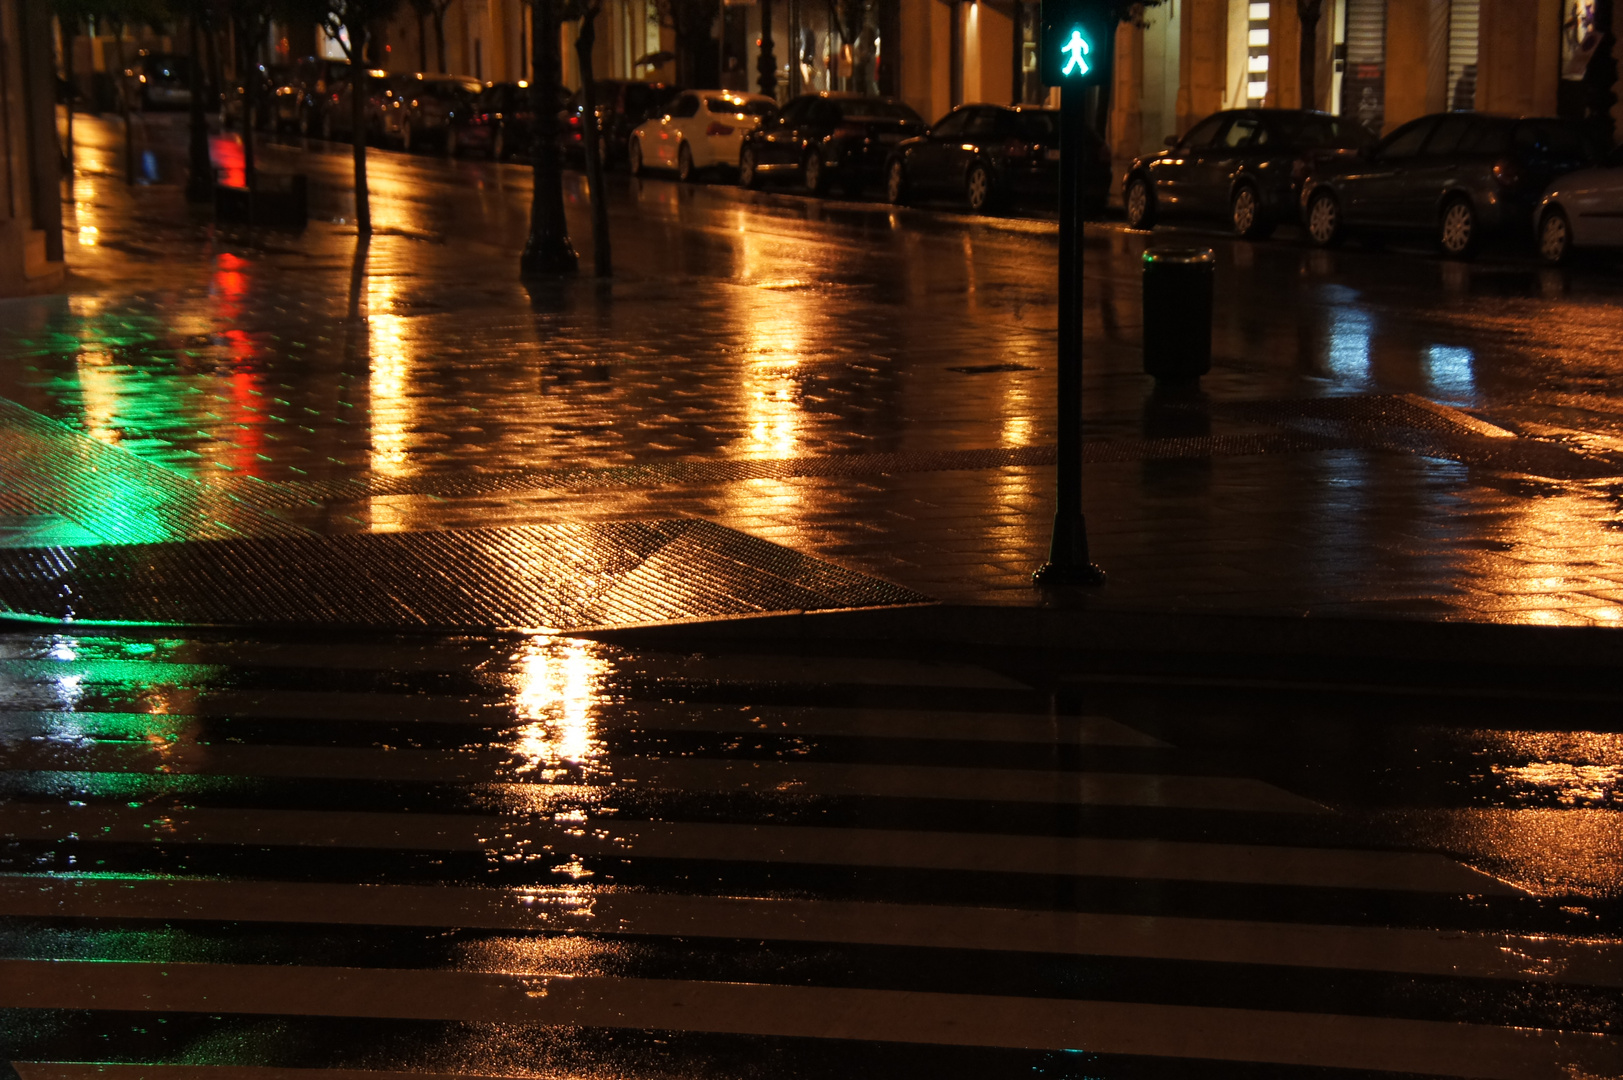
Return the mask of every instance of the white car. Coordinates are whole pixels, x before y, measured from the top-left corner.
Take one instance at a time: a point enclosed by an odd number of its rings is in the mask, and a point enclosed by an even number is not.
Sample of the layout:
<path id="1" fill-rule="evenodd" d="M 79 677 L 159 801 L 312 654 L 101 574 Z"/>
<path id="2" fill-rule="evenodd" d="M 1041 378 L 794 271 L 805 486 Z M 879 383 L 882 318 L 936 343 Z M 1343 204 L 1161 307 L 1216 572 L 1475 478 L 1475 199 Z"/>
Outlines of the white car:
<path id="1" fill-rule="evenodd" d="M 1573 172 L 1559 178 L 1546 190 L 1534 214 L 1534 224 L 1540 256 L 1548 264 L 1564 263 L 1575 248 L 1606 248 L 1623 249 L 1623 152 L 1614 152 L 1605 165 Z"/>
<path id="2" fill-rule="evenodd" d="M 744 138 L 778 108 L 771 97 L 719 90 L 694 90 L 681 93 L 668 103 L 664 115 L 648 120 L 633 130 L 627 148 L 632 175 L 641 175 L 646 169 L 673 169 L 683 181 L 691 181 L 700 170 L 737 167 Z"/>

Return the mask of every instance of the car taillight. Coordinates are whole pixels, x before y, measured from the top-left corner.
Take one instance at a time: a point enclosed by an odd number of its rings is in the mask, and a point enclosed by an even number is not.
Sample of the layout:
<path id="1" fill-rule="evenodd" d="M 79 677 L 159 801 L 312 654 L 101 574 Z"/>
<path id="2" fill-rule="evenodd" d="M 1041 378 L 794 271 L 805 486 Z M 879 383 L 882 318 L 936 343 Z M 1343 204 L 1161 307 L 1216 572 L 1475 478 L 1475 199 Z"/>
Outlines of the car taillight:
<path id="1" fill-rule="evenodd" d="M 571 127 L 577 128 L 581 126 L 580 116 L 573 114 L 569 116 L 567 123 Z"/>
<path id="2" fill-rule="evenodd" d="M 733 127 L 716 122 L 711 122 L 706 129 L 706 136 L 729 136 L 733 134 L 735 130 Z"/>
<path id="3" fill-rule="evenodd" d="M 1012 159 L 1022 159 L 1027 158 L 1030 154 L 1030 148 L 1026 143 L 1017 140 L 1008 142 L 1005 148 L 1006 156 Z"/>
<path id="4" fill-rule="evenodd" d="M 1516 163 L 1508 159 L 1499 162 L 1494 165 L 1492 172 L 1497 183 L 1506 188 L 1514 187 L 1520 178 Z"/>

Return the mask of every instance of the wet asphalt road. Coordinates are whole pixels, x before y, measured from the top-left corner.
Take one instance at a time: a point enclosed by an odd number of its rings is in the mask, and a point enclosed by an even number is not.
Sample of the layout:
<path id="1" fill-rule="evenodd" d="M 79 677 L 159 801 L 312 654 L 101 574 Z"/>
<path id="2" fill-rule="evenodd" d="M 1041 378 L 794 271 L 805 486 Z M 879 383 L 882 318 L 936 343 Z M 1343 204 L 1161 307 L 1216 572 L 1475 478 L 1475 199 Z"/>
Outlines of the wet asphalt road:
<path id="1" fill-rule="evenodd" d="M 1518 432 L 1584 447 L 1617 449 L 1623 432 L 1617 373 L 1623 370 L 1623 271 L 1602 256 L 1573 269 L 1549 270 L 1518 249 L 1498 250 L 1471 264 L 1442 260 L 1417 241 L 1310 251 L 1286 228 L 1271 242 L 1241 242 L 1198 224 L 1138 234 L 1110 223 L 1089 227 L 1087 279 L 1089 416 L 1102 434 L 1141 409 L 1139 257 L 1147 246 L 1212 246 L 1218 258 L 1212 394 L 1253 397 L 1412 393 L 1471 410 Z M 631 179 L 620 173 L 607 180 L 619 281 L 687 285 L 697 314 L 718 294 L 701 286 L 708 279 L 766 291 L 783 324 L 779 337 L 819 326 L 832 332 L 829 347 L 890 345 L 856 311 L 842 311 L 842 296 L 891 309 L 907 339 L 892 351 L 926 352 L 915 318 L 929 319 L 942 346 L 985 354 L 983 368 L 1026 363 L 1045 371 L 1051 343 L 1054 223 L 1039 217 L 975 218 L 944 204 L 922 209 L 801 197 L 790 188 L 744 193 L 722 176 L 692 187 L 664 178 Z M 477 252 L 482 277 L 511 261 L 528 225 L 529 168 L 374 149 L 371 159 L 374 219 L 382 236 L 415 238 L 422 268 L 399 265 L 399 285 L 363 298 L 412 312 L 435 306 L 414 287 L 428 284 L 436 264 L 462 271 Z M 347 147 L 279 138 L 260 150 L 266 172 L 303 171 L 313 178 L 313 217 L 342 223 L 352 218 Z M 94 238 L 98 188 L 113 181 L 119 166 L 111 130 L 80 119 L 82 188 L 69 230 Z M 160 184 L 181 176 L 181 117 L 160 115 L 147 119 L 145 169 Z M 591 245 L 584 190 L 570 173 L 571 233 L 589 271 Z M 737 332 L 712 316 L 689 323 L 675 312 L 666 315 L 669 334 Z M 1051 438 L 1048 410 L 1004 412 L 1006 424 L 1030 425 L 1033 438 Z M 656 339 L 662 330 L 628 321 L 617 328 L 628 338 Z M 458 302 L 438 280 L 439 306 Z M 216 154 L 228 162 L 235 148 L 221 143 Z"/>
<path id="2" fill-rule="evenodd" d="M 1614 1076 L 1622 1068 L 1616 826 L 1615 736 L 1584 730 L 1591 710 L 1572 706 L 1566 726 L 1530 732 L 1519 709 L 1426 696 L 1358 698 L 1324 692 L 1042 685 L 970 661 L 872 648 L 777 652 L 762 644 L 689 655 L 572 637 L 280 636 L 128 631 L 0 636 L 0 1047 L 22 1079 L 103 1076 L 234 1080 L 292 1068 L 311 1080 L 409 1075 L 610 1077 L 1295 1078 Z"/>

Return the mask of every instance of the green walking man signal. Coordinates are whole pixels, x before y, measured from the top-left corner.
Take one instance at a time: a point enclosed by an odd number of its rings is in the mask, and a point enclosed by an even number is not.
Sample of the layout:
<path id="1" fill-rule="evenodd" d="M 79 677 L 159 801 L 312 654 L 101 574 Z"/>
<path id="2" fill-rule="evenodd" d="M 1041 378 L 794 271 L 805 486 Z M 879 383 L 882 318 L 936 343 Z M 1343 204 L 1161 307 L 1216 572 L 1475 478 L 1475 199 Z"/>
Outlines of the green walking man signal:
<path id="1" fill-rule="evenodd" d="M 1044 84 L 1051 87 L 1086 87 L 1098 84 L 1108 77 L 1118 15 L 1116 5 L 1106 0 L 1041 0 L 1040 74 Z"/>

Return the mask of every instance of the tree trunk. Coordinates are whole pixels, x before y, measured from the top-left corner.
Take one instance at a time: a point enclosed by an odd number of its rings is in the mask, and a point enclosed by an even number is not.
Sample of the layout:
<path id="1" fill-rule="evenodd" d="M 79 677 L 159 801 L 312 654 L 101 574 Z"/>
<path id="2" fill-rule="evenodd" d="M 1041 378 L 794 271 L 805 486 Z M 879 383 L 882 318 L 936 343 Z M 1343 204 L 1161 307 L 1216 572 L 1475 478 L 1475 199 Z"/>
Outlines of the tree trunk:
<path id="1" fill-rule="evenodd" d="M 365 40 L 366 28 L 362 25 L 352 25 L 348 28 L 350 41 L 350 61 L 352 105 L 352 139 L 357 232 L 360 237 L 369 237 L 372 232 L 367 175 L 365 128 L 366 99 L 369 88 L 369 77 L 365 56 Z"/>
<path id="2" fill-rule="evenodd" d="M 436 39 L 438 71 L 442 74 L 447 73 L 446 46 L 446 40 L 444 22 L 446 12 L 442 9 L 436 9 L 434 16 Z"/>
<path id="3" fill-rule="evenodd" d="M 427 71 L 428 67 L 427 36 L 426 16 L 420 11 L 417 14 L 417 26 L 419 33 L 419 71 Z"/>
<path id="4" fill-rule="evenodd" d="M 596 123 L 585 123 L 582 128 L 586 171 L 592 215 L 595 277 L 604 278 L 612 276 L 612 254 L 606 191 L 604 187 L 604 161 L 600 146 L 601 134 Z M 601 8 L 594 3 L 585 9 L 575 45 L 580 69 L 585 117 L 595 117 L 597 105 L 594 83 L 593 52 L 595 41 L 595 20 Z"/>
<path id="5" fill-rule="evenodd" d="M 882 0 L 878 5 L 878 17 L 880 45 L 878 63 L 878 92 L 885 96 L 898 96 L 900 89 L 898 75 L 901 49 L 900 10 L 899 3 Z"/>
<path id="6" fill-rule="evenodd" d="M 77 20 L 63 19 L 62 28 L 64 43 L 64 76 L 68 85 L 67 120 L 65 142 L 63 153 L 64 174 L 71 183 L 73 179 L 75 156 L 74 111 L 74 100 L 79 94 L 74 65 L 74 45 L 77 34 Z"/>
<path id="7" fill-rule="evenodd" d="M 135 178 L 134 163 L 134 142 L 127 81 L 124 75 L 126 68 L 122 36 L 123 32 L 123 23 L 115 23 L 114 28 L 115 62 L 117 66 L 115 89 L 118 107 L 124 128 L 124 142 L 125 176 L 126 184 L 133 186 Z"/>
<path id="8" fill-rule="evenodd" d="M 1299 60 L 1300 108 L 1309 110 L 1318 108 L 1316 90 L 1317 28 L 1321 14 L 1322 0 L 1298 0 L 1299 26 Z"/>
<path id="9" fill-rule="evenodd" d="M 530 233 L 520 263 L 521 274 L 527 276 L 571 273 L 578 269 L 578 257 L 569 239 L 562 189 L 562 166 L 557 121 L 560 68 L 558 22 L 553 0 L 540 0 L 533 6 L 532 31 L 532 52 L 535 77 L 531 81 L 532 109 L 534 114 L 533 181 Z M 589 125 L 594 117 L 583 118 Z"/>
<path id="10" fill-rule="evenodd" d="M 214 179 L 203 100 L 204 87 L 200 29 L 198 23 L 199 15 L 194 11 L 189 21 L 190 59 L 189 173 L 186 194 L 188 201 L 200 203 L 212 201 L 214 184 Z"/>
<path id="11" fill-rule="evenodd" d="M 777 63 L 774 53 L 774 44 L 771 26 L 771 0 L 760 0 L 761 13 L 760 18 L 760 51 L 757 63 L 758 83 L 760 93 L 777 99 Z"/>

